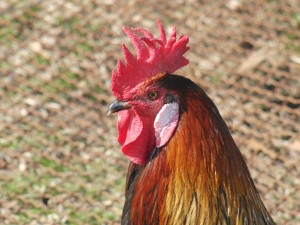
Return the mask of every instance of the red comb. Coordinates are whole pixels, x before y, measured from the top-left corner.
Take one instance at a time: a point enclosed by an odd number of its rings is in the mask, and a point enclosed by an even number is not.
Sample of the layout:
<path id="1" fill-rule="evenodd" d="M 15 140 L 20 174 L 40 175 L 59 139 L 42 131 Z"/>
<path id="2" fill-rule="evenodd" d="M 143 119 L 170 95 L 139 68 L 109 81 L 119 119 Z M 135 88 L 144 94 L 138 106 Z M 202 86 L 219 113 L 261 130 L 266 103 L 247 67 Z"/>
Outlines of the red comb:
<path id="1" fill-rule="evenodd" d="M 181 35 L 177 41 L 176 38 L 176 28 L 175 26 L 169 39 L 167 40 L 164 28 L 158 19 L 157 23 L 160 33 L 160 38 L 154 38 L 152 34 L 148 31 L 140 28 L 130 28 L 123 27 L 123 30 L 131 40 L 132 43 L 136 52 L 136 56 L 133 55 L 123 43 L 122 47 L 125 61 L 125 65 L 121 60 L 118 60 L 118 66 L 117 70 L 112 72 L 112 90 L 117 99 L 120 100 L 125 99 L 128 92 L 147 79 L 154 75 L 165 73 L 173 73 L 178 69 L 188 64 L 190 62 L 183 56 L 190 48 L 186 46 L 189 40 L 189 37 L 185 35 Z M 140 33 L 139 37 L 136 33 Z"/>

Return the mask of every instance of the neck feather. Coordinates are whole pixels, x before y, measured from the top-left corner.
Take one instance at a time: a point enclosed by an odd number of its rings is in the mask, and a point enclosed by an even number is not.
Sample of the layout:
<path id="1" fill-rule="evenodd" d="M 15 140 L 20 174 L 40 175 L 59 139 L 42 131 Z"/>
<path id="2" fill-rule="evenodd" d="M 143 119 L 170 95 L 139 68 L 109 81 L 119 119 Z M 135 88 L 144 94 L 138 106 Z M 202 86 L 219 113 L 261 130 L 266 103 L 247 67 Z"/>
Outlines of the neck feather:
<path id="1" fill-rule="evenodd" d="M 177 90 L 182 87 L 180 104 L 180 119 L 174 135 L 166 145 L 144 166 L 133 164 L 129 167 L 129 177 L 127 181 L 127 194 L 125 208 L 130 207 L 129 211 L 124 210 L 123 218 L 126 218 L 126 211 L 135 224 L 275 224 L 266 210 L 260 198 L 241 154 L 232 138 L 226 125 L 214 104 L 200 87 L 187 79 L 177 76 L 166 76 L 165 78 L 173 82 L 164 82 L 171 88 Z"/>
<path id="2" fill-rule="evenodd" d="M 223 221 L 230 220 L 234 224 L 238 224 L 238 221 L 244 221 L 246 217 L 250 224 L 268 221 L 272 221 L 265 208 L 259 196 L 244 160 L 234 141 L 231 136 L 227 127 L 214 104 L 205 93 L 199 87 L 185 93 L 185 98 L 186 106 L 182 113 L 179 125 L 174 136 L 165 148 L 167 153 L 166 158 L 167 163 L 173 172 L 168 185 L 173 187 L 172 192 L 168 191 L 167 202 L 167 208 L 170 214 L 174 214 L 174 222 L 181 220 L 174 211 L 175 204 L 182 206 L 183 213 L 193 222 L 197 216 L 199 222 L 213 219 L 212 223 L 217 224 Z M 184 207 L 184 204 L 189 204 L 189 207 Z"/>

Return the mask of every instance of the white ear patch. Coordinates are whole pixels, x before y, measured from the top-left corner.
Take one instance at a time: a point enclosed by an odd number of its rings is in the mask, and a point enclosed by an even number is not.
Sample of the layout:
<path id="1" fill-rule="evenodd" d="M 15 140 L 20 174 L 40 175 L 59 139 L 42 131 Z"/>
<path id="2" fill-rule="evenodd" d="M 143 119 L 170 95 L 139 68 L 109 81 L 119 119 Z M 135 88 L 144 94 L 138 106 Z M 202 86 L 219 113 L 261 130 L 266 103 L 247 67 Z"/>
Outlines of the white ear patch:
<path id="1" fill-rule="evenodd" d="M 178 104 L 174 102 L 174 103 L 165 104 L 159 112 L 156 117 L 154 123 L 154 127 L 156 139 L 156 147 L 160 147 L 166 144 L 172 136 L 176 128 L 178 123 L 179 113 L 179 106 Z"/>

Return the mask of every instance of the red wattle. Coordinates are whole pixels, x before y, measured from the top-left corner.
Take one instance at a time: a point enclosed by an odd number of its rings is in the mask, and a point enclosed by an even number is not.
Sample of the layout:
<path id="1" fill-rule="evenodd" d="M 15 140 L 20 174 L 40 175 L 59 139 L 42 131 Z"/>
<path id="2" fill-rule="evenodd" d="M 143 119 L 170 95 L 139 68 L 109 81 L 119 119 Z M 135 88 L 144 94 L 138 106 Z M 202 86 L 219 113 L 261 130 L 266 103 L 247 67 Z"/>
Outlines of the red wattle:
<path id="1" fill-rule="evenodd" d="M 118 119 L 118 129 L 119 133 L 118 140 L 122 147 L 122 151 L 129 159 L 135 163 L 140 164 L 145 164 L 147 161 L 150 153 L 155 146 L 155 141 L 154 128 L 150 129 L 148 128 L 153 126 L 153 121 L 151 121 L 147 118 L 141 118 L 132 110 L 125 110 L 119 112 Z"/>

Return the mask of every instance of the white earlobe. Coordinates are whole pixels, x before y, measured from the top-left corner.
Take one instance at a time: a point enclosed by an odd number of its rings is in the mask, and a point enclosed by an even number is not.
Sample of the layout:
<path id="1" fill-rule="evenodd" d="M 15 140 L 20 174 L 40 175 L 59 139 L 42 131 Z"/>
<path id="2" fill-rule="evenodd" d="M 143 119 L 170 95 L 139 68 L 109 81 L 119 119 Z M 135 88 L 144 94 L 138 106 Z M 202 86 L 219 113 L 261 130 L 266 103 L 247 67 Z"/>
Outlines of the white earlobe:
<path id="1" fill-rule="evenodd" d="M 164 145 L 169 141 L 173 134 L 178 124 L 179 114 L 179 106 L 178 104 L 174 102 L 174 103 L 165 104 L 159 112 L 156 117 L 154 123 L 154 127 L 156 139 L 156 147 L 160 147 Z"/>

